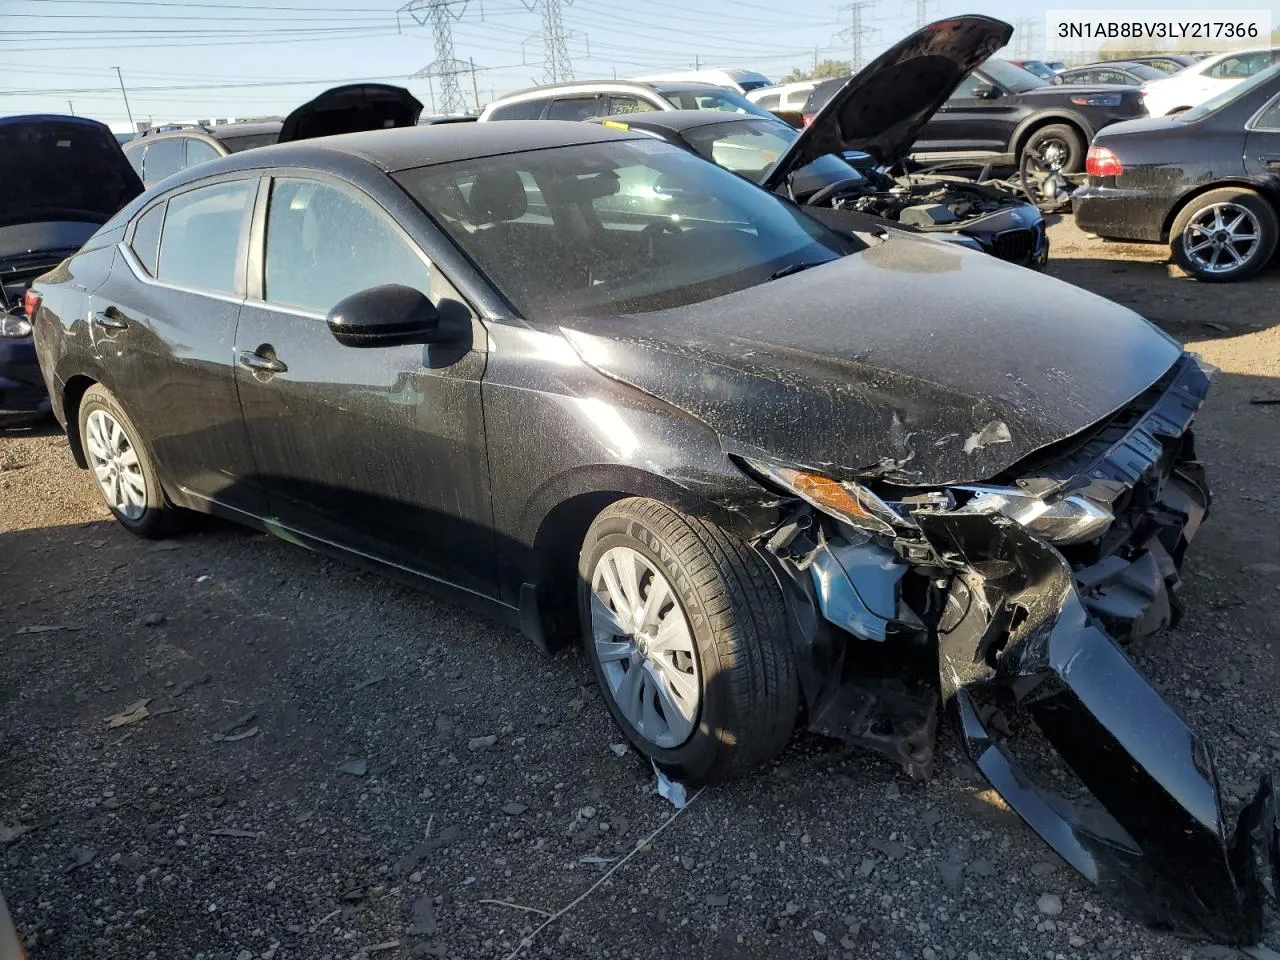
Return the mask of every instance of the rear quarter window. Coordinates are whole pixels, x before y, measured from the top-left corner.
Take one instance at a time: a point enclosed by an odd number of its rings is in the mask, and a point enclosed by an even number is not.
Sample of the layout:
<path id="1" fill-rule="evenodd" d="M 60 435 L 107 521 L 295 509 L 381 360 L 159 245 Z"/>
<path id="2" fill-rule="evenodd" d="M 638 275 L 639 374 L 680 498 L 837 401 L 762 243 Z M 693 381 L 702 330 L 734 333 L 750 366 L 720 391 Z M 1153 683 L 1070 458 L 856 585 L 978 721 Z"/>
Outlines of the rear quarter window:
<path id="1" fill-rule="evenodd" d="M 547 99 L 534 99 L 507 104 L 496 107 L 489 114 L 488 120 L 509 120 L 540 119 L 548 101 Z"/>
<path id="2" fill-rule="evenodd" d="M 130 247 L 144 269 L 152 276 L 156 276 L 159 251 L 159 244 L 165 209 L 165 202 L 160 202 L 141 216 L 135 224 Z"/>

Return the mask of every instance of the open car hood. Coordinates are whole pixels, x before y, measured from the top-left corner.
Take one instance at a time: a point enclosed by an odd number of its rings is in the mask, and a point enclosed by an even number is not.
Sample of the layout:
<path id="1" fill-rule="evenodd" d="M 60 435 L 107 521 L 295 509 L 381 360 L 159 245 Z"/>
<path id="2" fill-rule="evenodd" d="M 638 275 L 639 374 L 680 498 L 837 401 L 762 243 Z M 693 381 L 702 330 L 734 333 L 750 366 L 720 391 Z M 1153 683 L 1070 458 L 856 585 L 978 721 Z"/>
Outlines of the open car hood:
<path id="1" fill-rule="evenodd" d="M 424 106 L 405 88 L 372 83 L 341 86 L 330 89 L 292 111 L 283 122 L 278 142 L 286 142 L 347 133 L 416 125 Z"/>
<path id="2" fill-rule="evenodd" d="M 970 15 L 935 21 L 903 39 L 851 78 L 831 98 L 766 175 L 761 185 L 774 191 L 790 174 L 825 154 L 859 150 L 872 156 L 877 164 L 892 164 L 905 157 L 924 124 L 953 93 L 966 76 L 1010 40 L 1014 28 L 1006 22 L 982 16 Z"/>
<path id="3" fill-rule="evenodd" d="M 85 118 L 57 115 L 31 115 L 0 118 L 0 228 L 18 225 L 57 222 L 102 224 L 143 191 L 143 186 L 107 125 Z"/>
<path id="4" fill-rule="evenodd" d="M 601 372 L 679 408 L 717 431 L 726 452 L 803 467 L 841 479 L 878 478 L 897 483 L 927 485 L 988 480 L 1040 449 L 1086 429 L 1115 412 L 1165 374 L 1181 355 L 1181 347 L 1130 310 L 1078 288 L 988 256 L 896 232 L 884 243 L 816 268 L 703 302 L 639 315 L 564 319 L 560 329 L 585 362 Z"/>

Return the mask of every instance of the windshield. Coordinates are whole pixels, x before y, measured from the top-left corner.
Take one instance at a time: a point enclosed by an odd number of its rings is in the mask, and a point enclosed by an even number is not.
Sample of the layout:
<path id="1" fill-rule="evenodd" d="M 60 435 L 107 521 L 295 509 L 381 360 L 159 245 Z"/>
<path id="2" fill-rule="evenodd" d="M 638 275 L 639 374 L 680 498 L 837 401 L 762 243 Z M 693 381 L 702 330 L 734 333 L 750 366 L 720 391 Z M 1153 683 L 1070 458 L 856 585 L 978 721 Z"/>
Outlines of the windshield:
<path id="1" fill-rule="evenodd" d="M 823 227 L 790 204 L 684 150 L 649 139 L 585 144 L 462 161 L 401 172 L 395 178 L 426 209 L 524 317 L 546 321 L 573 316 L 637 313 L 685 305 L 756 285 L 787 268 L 829 261 L 860 249 L 861 245 Z"/>
<path id="2" fill-rule="evenodd" d="M 759 183 L 799 135 L 799 131 L 779 120 L 750 118 L 692 128 L 684 131 L 684 137 L 697 152 L 715 163 Z M 826 154 L 803 168 L 803 175 L 825 183 L 851 179 L 861 179 L 860 173 L 835 155 Z"/>
<path id="3" fill-rule="evenodd" d="M 769 111 L 750 101 L 735 91 L 723 88 L 701 87 L 686 89 L 672 89 L 662 91 L 662 96 L 678 109 L 687 110 L 716 110 L 734 113 L 743 113 L 766 117 L 773 117 Z"/>
<path id="4" fill-rule="evenodd" d="M 1251 92 L 1258 87 L 1270 82 L 1280 74 L 1280 64 L 1276 64 L 1223 91 L 1206 101 L 1178 115 L 1178 119 L 1184 122 L 1194 122 L 1204 118 Z"/>
<path id="5" fill-rule="evenodd" d="M 1003 60 L 992 59 L 985 62 L 980 69 L 990 80 L 1014 93 L 1019 93 L 1045 86 L 1047 82 L 1023 69 Z"/>

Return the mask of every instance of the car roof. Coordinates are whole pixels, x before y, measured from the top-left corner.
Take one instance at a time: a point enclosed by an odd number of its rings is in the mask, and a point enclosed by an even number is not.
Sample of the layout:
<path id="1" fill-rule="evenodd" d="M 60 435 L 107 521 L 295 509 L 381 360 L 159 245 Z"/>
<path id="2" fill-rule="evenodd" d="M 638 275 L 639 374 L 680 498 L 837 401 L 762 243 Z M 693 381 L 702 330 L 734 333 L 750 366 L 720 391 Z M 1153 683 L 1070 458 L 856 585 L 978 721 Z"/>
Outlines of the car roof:
<path id="1" fill-rule="evenodd" d="M 714 110 L 673 110 L 671 111 L 647 111 L 639 113 L 621 114 L 604 118 L 614 122 L 627 124 L 637 129 L 657 127 L 678 132 L 700 127 L 745 120 L 753 120 L 769 122 L 767 118 L 752 114 Z M 785 121 L 779 118 L 776 122 L 785 125 Z"/>
<path id="2" fill-rule="evenodd" d="M 196 124 L 181 124 L 170 130 L 160 129 L 138 133 L 134 139 L 140 143 L 179 137 L 208 136 L 217 139 L 277 133 L 281 130 L 283 122 L 279 120 L 210 125 Z"/>
<path id="3" fill-rule="evenodd" d="M 1110 61 L 1101 61 L 1068 68 L 1063 72 L 1071 72 L 1088 69 L 1111 68 L 1124 69 L 1122 68 L 1142 65 L 1134 61 L 1128 60 L 1114 60 Z"/>
<path id="4" fill-rule="evenodd" d="M 196 175 L 183 182 L 232 171 L 294 166 L 321 166 L 328 159 L 356 158 L 367 162 L 388 173 L 470 159 L 558 147 L 641 138 L 639 134 L 630 134 L 579 121 L 507 121 L 495 123 L 438 124 L 368 131 L 275 144 L 236 154 L 190 168 Z"/>
<path id="5" fill-rule="evenodd" d="M 709 90 L 721 90 L 726 89 L 715 84 L 696 81 L 658 80 L 647 81 L 639 80 L 588 80 L 586 81 L 569 81 L 526 88 L 512 92 L 494 100 L 493 104 L 503 103 L 509 100 L 536 94 L 545 94 L 552 95 L 561 91 L 579 89 L 635 90 L 663 94 L 669 92 L 704 89 Z"/>

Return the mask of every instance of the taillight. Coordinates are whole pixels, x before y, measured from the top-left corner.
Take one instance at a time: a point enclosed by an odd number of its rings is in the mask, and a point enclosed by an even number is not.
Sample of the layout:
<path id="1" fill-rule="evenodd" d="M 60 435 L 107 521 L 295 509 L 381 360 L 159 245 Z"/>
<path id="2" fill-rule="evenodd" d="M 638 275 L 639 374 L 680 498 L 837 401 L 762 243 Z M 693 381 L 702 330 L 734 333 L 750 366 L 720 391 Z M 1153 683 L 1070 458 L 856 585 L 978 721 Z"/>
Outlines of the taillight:
<path id="1" fill-rule="evenodd" d="M 803 126 L 808 127 L 812 123 L 816 115 L 817 114 L 811 113 L 803 113 L 802 116 Z"/>
<path id="2" fill-rule="evenodd" d="M 1124 168 L 1119 159 L 1111 149 L 1103 146 L 1091 146 L 1087 154 L 1086 163 L 1086 171 L 1089 176 L 1096 177 L 1118 176 L 1124 173 Z"/>
<path id="3" fill-rule="evenodd" d="M 41 295 L 32 290 L 28 289 L 24 294 L 23 301 L 23 307 L 24 315 L 30 320 L 39 308 L 42 301 Z"/>

